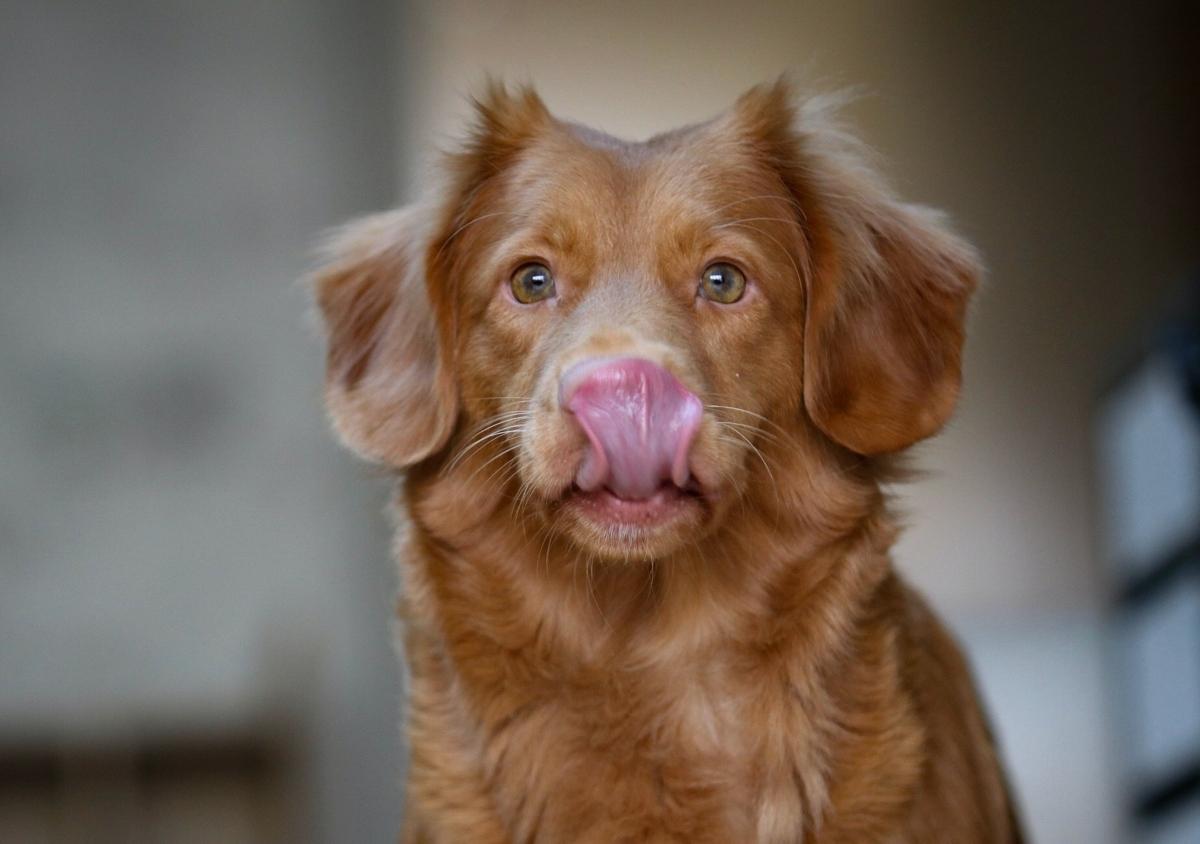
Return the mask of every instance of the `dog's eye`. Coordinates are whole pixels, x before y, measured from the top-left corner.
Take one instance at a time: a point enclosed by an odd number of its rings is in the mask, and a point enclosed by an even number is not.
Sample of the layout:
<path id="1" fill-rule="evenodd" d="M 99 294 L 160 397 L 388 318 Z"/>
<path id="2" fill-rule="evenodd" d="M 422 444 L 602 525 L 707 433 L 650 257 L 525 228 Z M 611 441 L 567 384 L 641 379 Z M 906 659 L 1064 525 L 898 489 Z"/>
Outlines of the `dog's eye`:
<path id="1" fill-rule="evenodd" d="M 731 304 L 741 299 L 745 291 L 746 281 L 744 274 L 736 267 L 730 264 L 718 262 L 709 266 L 703 271 L 699 288 L 699 293 L 705 298 L 721 304 Z"/>
<path id="2" fill-rule="evenodd" d="M 514 274 L 511 281 L 511 288 L 514 298 L 522 304 L 532 304 L 555 296 L 555 284 L 552 274 L 546 266 L 535 263 L 530 263 L 522 266 Z"/>

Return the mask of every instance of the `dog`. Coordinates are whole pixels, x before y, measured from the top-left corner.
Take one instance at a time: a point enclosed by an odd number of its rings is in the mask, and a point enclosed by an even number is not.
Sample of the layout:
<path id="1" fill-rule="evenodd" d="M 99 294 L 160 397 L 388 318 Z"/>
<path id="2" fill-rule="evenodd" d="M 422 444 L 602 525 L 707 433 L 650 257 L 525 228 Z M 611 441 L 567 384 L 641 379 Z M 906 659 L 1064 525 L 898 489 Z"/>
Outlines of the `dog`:
<path id="1" fill-rule="evenodd" d="M 326 400 L 333 427 L 350 449 L 396 473 L 403 646 L 409 664 L 404 842 L 739 842 L 1012 844 L 1022 838 L 1001 765 L 964 658 L 944 627 L 894 570 L 889 555 L 898 530 L 882 485 L 904 476 L 900 453 L 941 429 L 957 402 L 967 306 L 981 272 L 977 255 L 932 212 L 897 200 L 838 121 L 830 98 L 800 98 L 784 80 L 751 89 L 715 119 L 632 144 L 552 116 L 534 90 L 493 83 L 476 99 L 473 127 L 425 202 L 353 223 L 333 239 L 313 282 L 327 341 Z"/>

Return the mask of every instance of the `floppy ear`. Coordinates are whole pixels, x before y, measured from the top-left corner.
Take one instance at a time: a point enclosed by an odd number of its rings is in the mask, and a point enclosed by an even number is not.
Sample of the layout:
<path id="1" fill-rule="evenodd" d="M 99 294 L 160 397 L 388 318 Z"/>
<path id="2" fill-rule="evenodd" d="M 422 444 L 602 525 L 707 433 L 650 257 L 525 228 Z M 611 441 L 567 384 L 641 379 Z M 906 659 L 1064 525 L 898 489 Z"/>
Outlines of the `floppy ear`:
<path id="1" fill-rule="evenodd" d="M 806 313 L 804 357 L 805 405 L 816 424 L 834 440 L 860 454 L 871 455 L 898 451 L 937 432 L 952 414 L 959 394 L 967 302 L 980 274 L 971 249 L 945 231 L 931 212 L 890 202 L 873 208 L 857 208 L 848 213 L 866 215 L 845 225 L 859 226 L 858 232 L 834 234 L 830 256 L 816 259 Z M 866 254 L 846 254 L 847 249 L 864 249 Z"/>
<path id="2" fill-rule="evenodd" d="M 831 100 L 812 100 L 796 111 L 785 83 L 754 89 L 740 100 L 734 111 L 775 161 L 803 211 L 802 223 L 810 250 L 804 338 L 804 403 L 809 416 L 831 439 L 864 456 L 895 452 L 937 432 L 951 415 L 959 392 L 967 304 L 982 271 L 975 253 L 969 245 L 952 234 L 933 211 L 898 202 L 866 161 L 860 146 L 830 120 Z"/>
<path id="3" fill-rule="evenodd" d="M 414 208 L 384 213 L 352 223 L 336 236 L 327 250 L 328 263 L 315 274 L 315 298 L 327 332 L 326 401 L 333 425 L 346 445 L 367 458 L 402 468 L 416 463 L 442 449 L 450 435 L 458 412 L 455 382 L 439 346 L 437 328 L 426 290 L 424 258 L 428 238 L 417 217 L 429 218 L 427 210 Z"/>

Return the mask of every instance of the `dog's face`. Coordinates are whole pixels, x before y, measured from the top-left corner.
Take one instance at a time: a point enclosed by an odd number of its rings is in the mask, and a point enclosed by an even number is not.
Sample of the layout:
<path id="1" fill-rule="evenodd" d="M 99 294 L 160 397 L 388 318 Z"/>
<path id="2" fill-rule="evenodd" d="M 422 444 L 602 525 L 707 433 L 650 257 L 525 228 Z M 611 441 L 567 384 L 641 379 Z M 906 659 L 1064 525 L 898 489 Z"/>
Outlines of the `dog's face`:
<path id="1" fill-rule="evenodd" d="M 535 518 L 550 535 L 609 559 L 660 559 L 737 523 L 739 508 L 772 506 L 764 497 L 781 494 L 772 470 L 894 452 L 935 431 L 950 413 L 957 393 L 965 306 L 978 272 L 969 250 L 916 210 L 893 201 L 834 131 L 812 114 L 796 115 L 782 86 L 753 90 L 716 121 L 633 145 L 553 119 L 534 95 L 493 90 L 481 105 L 478 131 L 450 166 L 451 180 L 434 206 L 376 217 L 351 229 L 318 281 L 318 299 L 329 330 L 328 396 L 335 423 L 353 448 L 400 468 L 428 461 L 465 496 L 501 491 L 515 518 Z"/>
<path id="2" fill-rule="evenodd" d="M 444 248 L 457 256 L 444 271 L 460 281 L 448 308 L 460 316 L 456 354 L 463 412 L 480 436 L 509 431 L 523 499 L 581 546 L 608 556 L 657 557 L 702 534 L 737 500 L 746 481 L 747 459 L 760 418 L 800 399 L 801 380 L 795 352 L 802 337 L 804 243 L 794 208 L 779 177 L 747 148 L 713 132 L 651 147 L 607 145 L 572 127 L 548 124 L 466 210 L 460 233 Z M 494 430 L 476 427 L 492 419 L 506 420 Z"/>

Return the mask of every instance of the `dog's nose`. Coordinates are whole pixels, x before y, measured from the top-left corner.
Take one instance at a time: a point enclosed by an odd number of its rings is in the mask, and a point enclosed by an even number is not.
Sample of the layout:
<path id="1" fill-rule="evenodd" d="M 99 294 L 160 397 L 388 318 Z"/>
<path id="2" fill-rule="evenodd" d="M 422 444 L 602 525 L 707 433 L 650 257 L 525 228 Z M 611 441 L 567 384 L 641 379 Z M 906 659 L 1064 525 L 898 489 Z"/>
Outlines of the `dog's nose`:
<path id="1" fill-rule="evenodd" d="M 559 404 L 575 418 L 591 445 L 577 472 L 575 483 L 586 492 L 606 487 L 621 499 L 648 499 L 667 480 L 682 488 L 689 482 L 689 453 L 703 413 L 703 403 L 663 367 L 642 358 L 593 358 L 574 365 L 562 375 L 559 391 Z"/>

